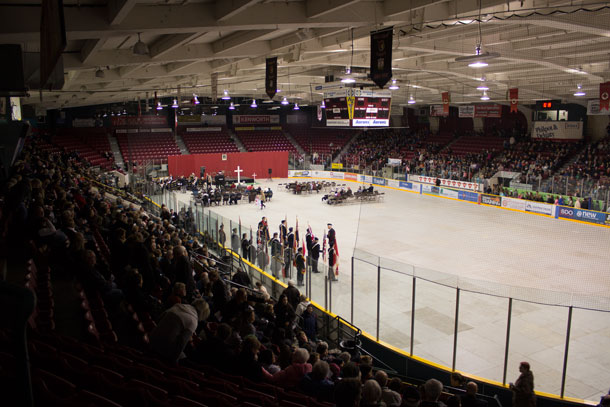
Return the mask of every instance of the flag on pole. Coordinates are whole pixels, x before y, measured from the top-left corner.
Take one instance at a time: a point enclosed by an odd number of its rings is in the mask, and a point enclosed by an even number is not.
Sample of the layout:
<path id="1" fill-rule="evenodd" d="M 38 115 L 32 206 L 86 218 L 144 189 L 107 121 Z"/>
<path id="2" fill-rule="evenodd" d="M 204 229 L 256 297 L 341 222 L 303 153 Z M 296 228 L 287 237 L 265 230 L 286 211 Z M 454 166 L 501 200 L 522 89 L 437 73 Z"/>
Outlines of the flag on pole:
<path id="1" fill-rule="evenodd" d="M 242 234 L 241 222 L 241 218 L 239 215 L 239 237 L 241 240 Z"/>
<path id="2" fill-rule="evenodd" d="M 326 239 L 327 235 L 325 230 L 323 237 L 323 245 L 322 252 L 323 260 L 325 263 L 326 259 L 326 244 L 327 246 Z"/>
<path id="3" fill-rule="evenodd" d="M 295 252 L 296 253 L 298 245 L 299 237 L 298 216 L 296 219 L 296 226 L 294 242 L 294 246 L 293 248 Z"/>
<path id="4" fill-rule="evenodd" d="M 335 276 L 337 276 L 338 278 L 339 272 L 339 254 L 338 245 L 335 239 L 335 246 L 334 244 L 335 252 L 335 261 L 334 268 Z"/>

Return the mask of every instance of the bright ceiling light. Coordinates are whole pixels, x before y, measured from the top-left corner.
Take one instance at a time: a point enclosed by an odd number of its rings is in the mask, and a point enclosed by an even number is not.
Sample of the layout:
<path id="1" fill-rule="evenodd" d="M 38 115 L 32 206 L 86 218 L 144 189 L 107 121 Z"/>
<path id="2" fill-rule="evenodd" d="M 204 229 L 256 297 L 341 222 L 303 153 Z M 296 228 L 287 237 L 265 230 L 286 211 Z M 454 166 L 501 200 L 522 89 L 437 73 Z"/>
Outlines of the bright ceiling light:
<path id="1" fill-rule="evenodd" d="M 233 102 L 231 102 L 229 107 L 227 108 L 230 110 L 235 110 L 235 106 L 234 106 Z"/>
<path id="2" fill-rule="evenodd" d="M 407 103 L 410 104 L 415 104 L 416 102 L 412 95 L 409 98 L 409 99 Z"/>
<path id="3" fill-rule="evenodd" d="M 282 105 L 288 105 L 289 103 L 286 97 L 285 96 L 281 102 Z"/>
<path id="4" fill-rule="evenodd" d="M 298 107 L 298 103 L 295 102 L 293 109 L 294 110 L 300 110 L 299 105 Z"/>
<path id="5" fill-rule="evenodd" d="M 156 103 L 158 104 L 157 105 L 156 109 L 158 110 L 162 110 L 163 108 L 160 101 Z"/>
<path id="6" fill-rule="evenodd" d="M 355 83 L 355 79 L 351 76 L 351 67 L 347 66 L 345 70 L 345 75 L 341 80 L 342 83 Z"/>
<path id="7" fill-rule="evenodd" d="M 572 95 L 579 97 L 585 96 L 587 94 L 583 91 L 582 90 L 582 85 L 580 84 L 577 85 L 577 91 Z"/>
<path id="8" fill-rule="evenodd" d="M 199 102 L 198 98 L 196 94 L 193 94 L 193 104 L 197 105 L 200 104 L 200 100 Z"/>
<path id="9" fill-rule="evenodd" d="M 252 108 L 257 108 L 256 100 L 254 99 L 253 98 L 252 103 L 250 106 Z"/>
<path id="10" fill-rule="evenodd" d="M 390 87 L 387 89 L 394 90 L 398 90 L 399 88 L 400 87 L 396 84 L 396 80 L 394 79 L 392 79 L 392 83 Z"/>
<path id="11" fill-rule="evenodd" d="M 489 90 L 489 87 L 483 83 L 484 84 L 479 85 L 477 88 L 477 90 L 485 91 Z"/>
<path id="12" fill-rule="evenodd" d="M 469 67 L 474 68 L 481 68 L 489 66 L 487 65 L 489 64 L 483 61 L 476 61 L 469 64 L 468 65 Z"/>
<path id="13" fill-rule="evenodd" d="M 326 108 L 325 103 L 325 102 L 323 99 L 320 106 L 321 109 L 325 109 Z"/>
<path id="14" fill-rule="evenodd" d="M 133 54 L 138 55 L 147 55 L 149 54 L 149 50 L 148 45 L 141 41 L 140 37 L 140 33 L 138 33 L 138 41 L 134 44 L 133 49 Z"/>
<path id="15" fill-rule="evenodd" d="M 489 96 L 488 96 L 486 91 L 484 91 L 483 94 L 480 99 L 485 101 L 490 100 Z"/>
<path id="16" fill-rule="evenodd" d="M 229 95 L 228 91 L 226 90 L 224 90 L 223 95 L 221 99 L 224 100 L 229 100 L 232 98 Z"/>
<path id="17" fill-rule="evenodd" d="M 173 108 L 175 109 L 179 107 L 177 100 L 178 99 L 173 99 L 172 109 Z"/>

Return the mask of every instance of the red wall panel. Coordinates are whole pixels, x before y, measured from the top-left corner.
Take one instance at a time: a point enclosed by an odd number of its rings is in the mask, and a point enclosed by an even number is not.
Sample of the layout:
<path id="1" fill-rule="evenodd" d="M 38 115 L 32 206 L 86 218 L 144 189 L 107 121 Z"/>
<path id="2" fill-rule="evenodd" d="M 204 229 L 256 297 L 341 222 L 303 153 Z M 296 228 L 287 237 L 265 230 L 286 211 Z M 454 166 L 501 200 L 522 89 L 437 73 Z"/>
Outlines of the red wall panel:
<path id="1" fill-rule="evenodd" d="M 235 169 L 239 166 L 243 171 L 240 176 L 251 178 L 253 173 L 257 173 L 256 178 L 267 178 L 268 174 L 268 169 L 272 168 L 272 176 L 276 178 L 286 178 L 288 175 L 288 158 L 289 154 L 286 150 L 281 152 L 261 152 L 227 153 L 227 160 L 222 161 L 222 153 L 198 154 L 171 156 L 168 157 L 168 170 L 170 175 L 174 177 L 183 176 L 188 176 L 192 173 L 199 176 L 201 166 L 206 166 L 206 174 L 214 174 L 224 170 L 225 176 L 232 178 L 236 177 Z"/>

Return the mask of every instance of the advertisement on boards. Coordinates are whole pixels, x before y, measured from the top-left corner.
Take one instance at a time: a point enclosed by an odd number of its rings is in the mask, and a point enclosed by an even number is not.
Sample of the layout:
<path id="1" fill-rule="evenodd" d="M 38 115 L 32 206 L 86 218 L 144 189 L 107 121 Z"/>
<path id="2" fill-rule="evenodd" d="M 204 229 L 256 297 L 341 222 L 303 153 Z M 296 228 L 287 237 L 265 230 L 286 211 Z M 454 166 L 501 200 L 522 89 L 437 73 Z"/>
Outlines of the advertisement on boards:
<path id="1" fill-rule="evenodd" d="M 344 179 L 347 180 L 354 181 L 358 181 L 358 174 L 350 173 L 344 173 Z"/>
<path id="2" fill-rule="evenodd" d="M 481 204 L 483 204 L 493 206 L 501 206 L 501 198 L 500 196 L 484 194 L 481 194 Z"/>
<path id="3" fill-rule="evenodd" d="M 429 185 L 424 184 L 423 186 L 422 184 L 422 191 L 423 193 L 438 194 L 439 192 L 439 188 L 435 186 Z"/>
<path id="4" fill-rule="evenodd" d="M 479 194 L 474 192 L 466 191 L 458 191 L 458 199 L 467 201 L 472 202 L 478 202 L 478 200 Z"/>
<path id="5" fill-rule="evenodd" d="M 558 208 L 558 216 L 561 218 L 573 219 L 587 222 L 592 223 L 601 224 L 605 224 L 609 217 L 609 215 L 605 213 L 574 208 L 562 206 Z"/>
<path id="6" fill-rule="evenodd" d="M 525 209 L 528 213 L 529 212 L 548 215 L 551 216 L 553 213 L 553 205 L 536 202 L 528 201 L 526 201 L 525 205 Z"/>
<path id="7" fill-rule="evenodd" d="M 306 170 L 302 170 L 304 171 L 294 171 L 293 175 L 290 176 L 294 177 L 310 177 L 310 171 Z"/>
<path id="8" fill-rule="evenodd" d="M 372 179 L 372 183 L 376 185 L 386 185 L 386 180 L 383 178 L 377 177 L 373 177 Z"/>
<path id="9" fill-rule="evenodd" d="M 386 185 L 391 187 L 398 188 L 399 186 L 399 181 L 397 180 L 387 180 L 387 181 Z"/>
<path id="10" fill-rule="evenodd" d="M 329 175 L 330 178 L 339 179 L 344 179 L 344 173 L 342 172 L 330 172 Z"/>
<path id="11" fill-rule="evenodd" d="M 458 191 L 446 188 L 440 188 L 440 190 L 439 195 L 451 198 L 458 199 L 459 196 Z"/>
<path id="12" fill-rule="evenodd" d="M 527 202 L 523 200 L 504 197 L 502 197 L 501 204 L 502 207 L 511 209 L 515 209 L 525 211 L 525 202 Z"/>

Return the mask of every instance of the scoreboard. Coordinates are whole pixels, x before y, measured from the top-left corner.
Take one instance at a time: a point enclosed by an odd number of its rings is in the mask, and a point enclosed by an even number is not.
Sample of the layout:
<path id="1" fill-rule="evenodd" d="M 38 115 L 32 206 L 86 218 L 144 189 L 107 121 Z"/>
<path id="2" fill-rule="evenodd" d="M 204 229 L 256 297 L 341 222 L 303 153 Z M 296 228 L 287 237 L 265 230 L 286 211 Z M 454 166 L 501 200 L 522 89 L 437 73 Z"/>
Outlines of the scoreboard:
<path id="1" fill-rule="evenodd" d="M 391 92 L 387 91 L 366 90 L 354 89 L 343 89 L 339 91 L 326 93 L 325 98 L 327 126 L 376 127 L 385 127 L 389 126 L 390 119 L 391 97 Z"/>

